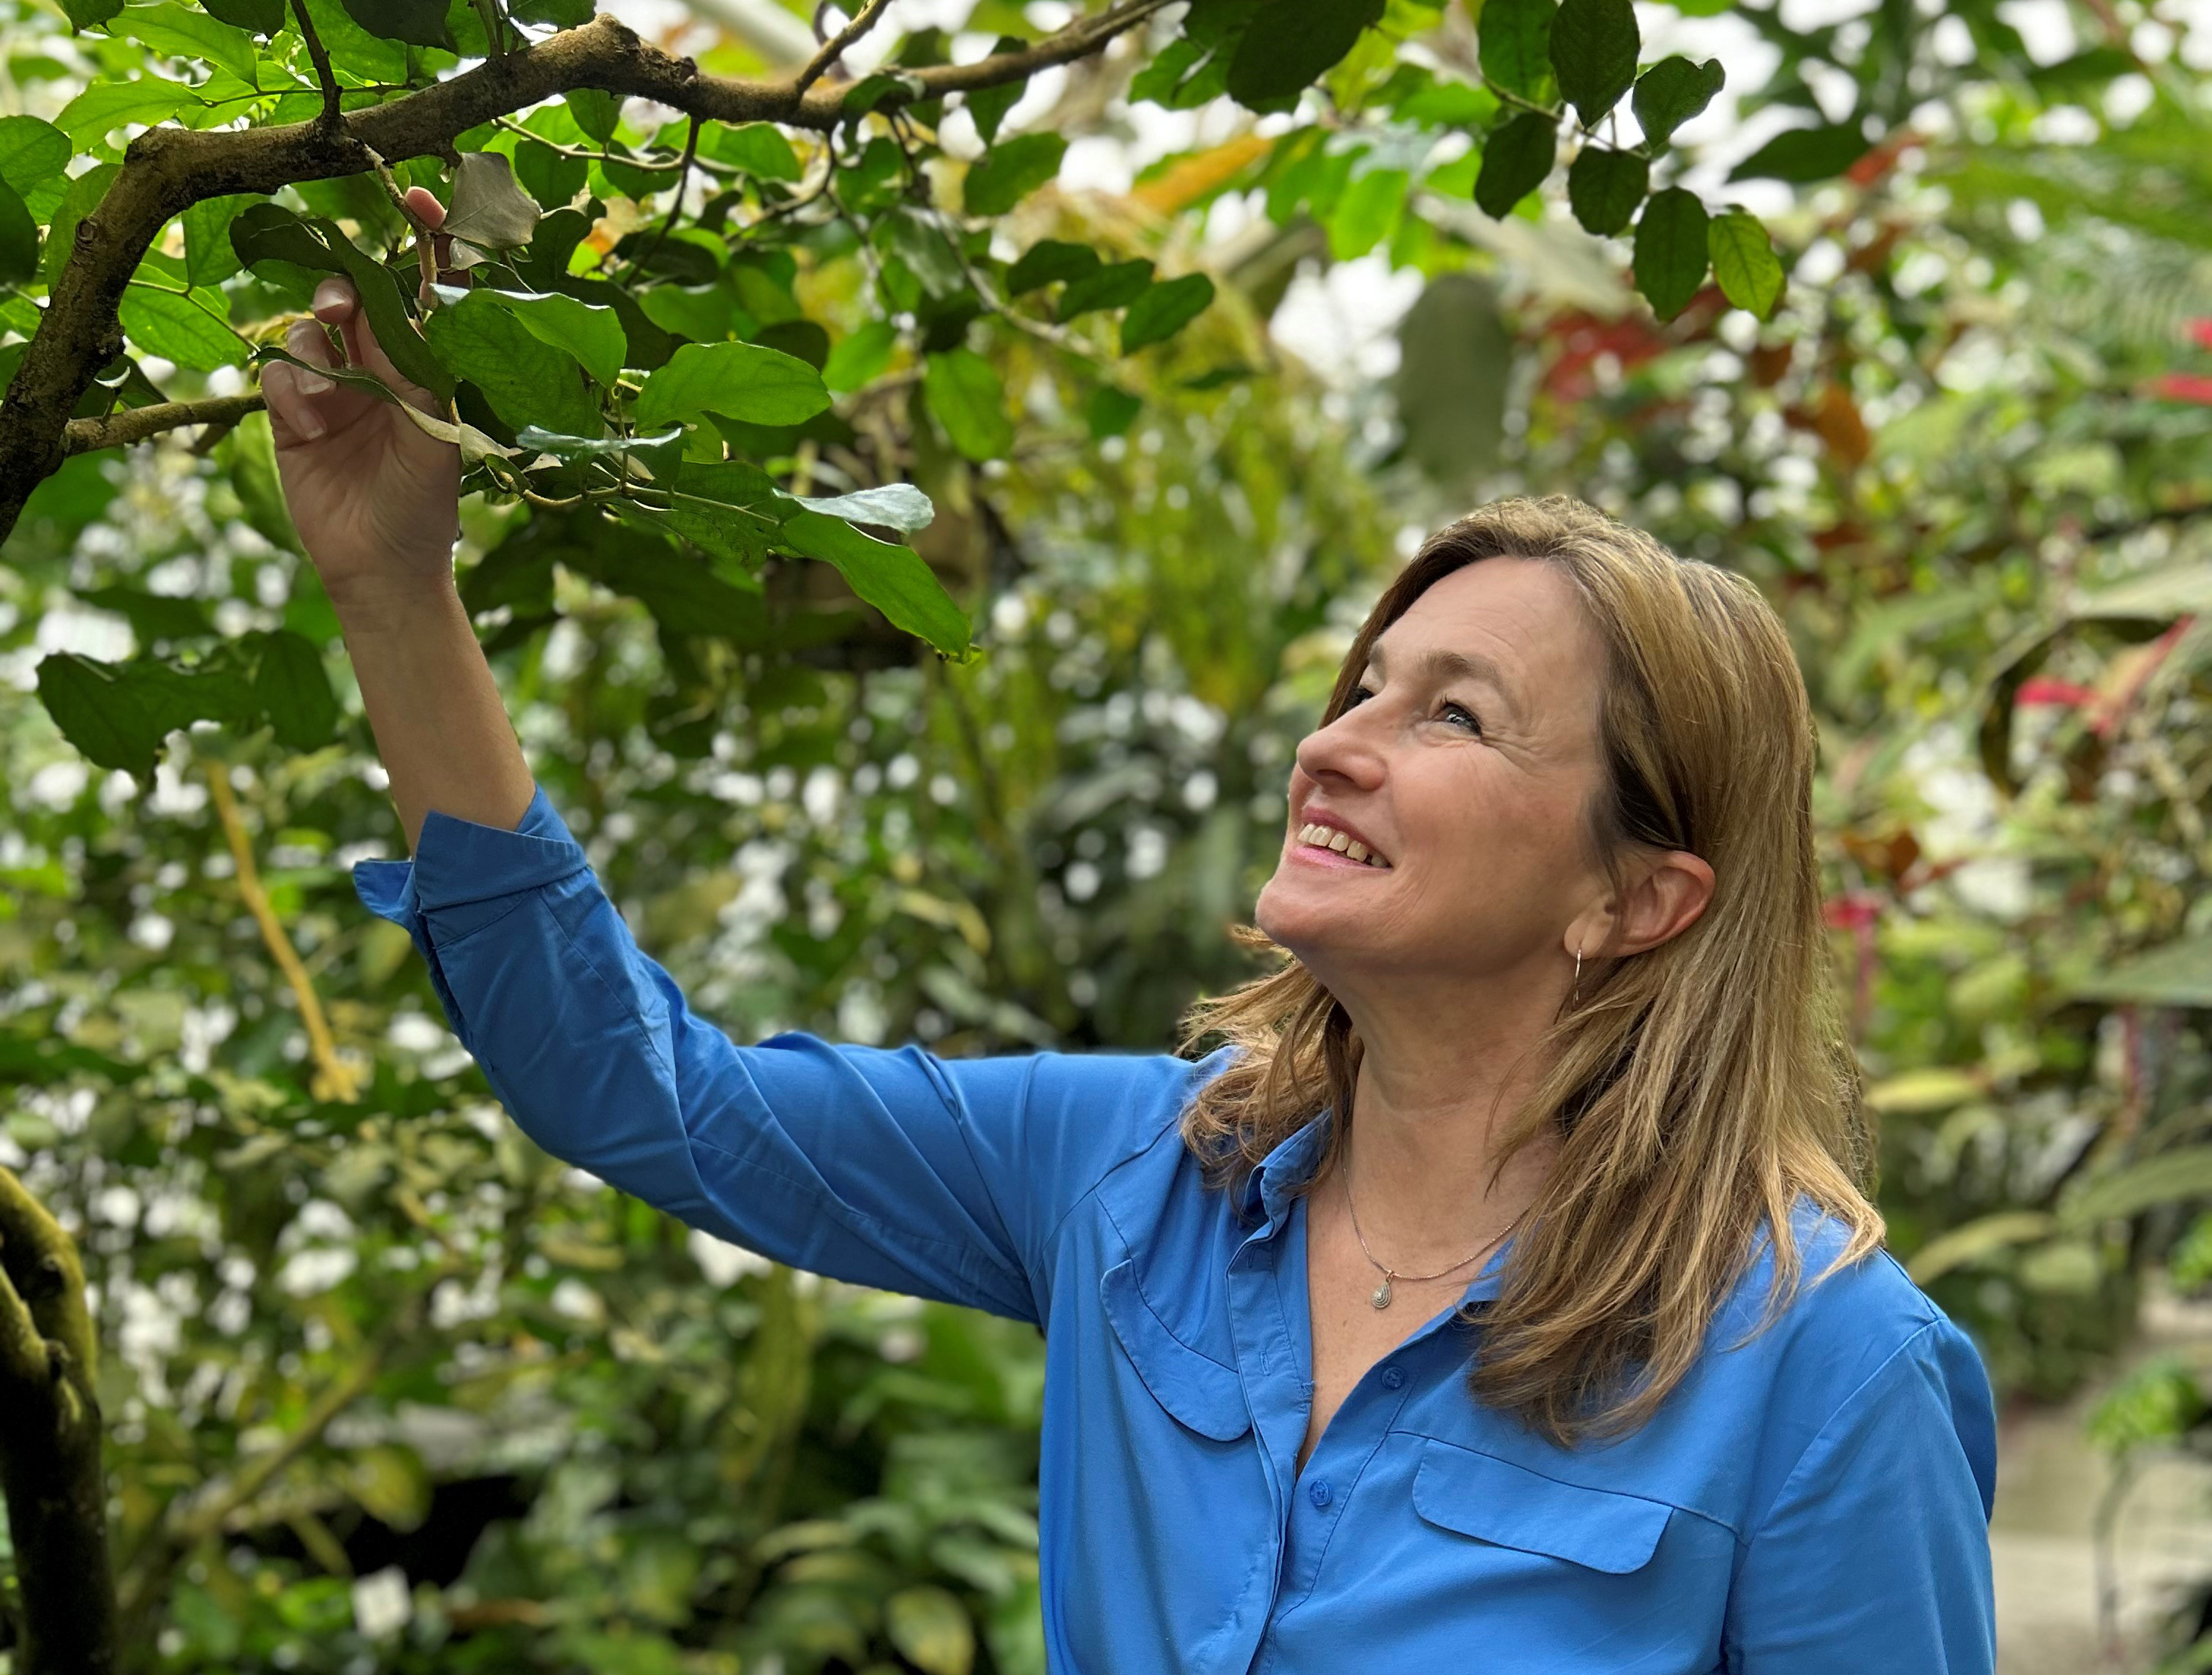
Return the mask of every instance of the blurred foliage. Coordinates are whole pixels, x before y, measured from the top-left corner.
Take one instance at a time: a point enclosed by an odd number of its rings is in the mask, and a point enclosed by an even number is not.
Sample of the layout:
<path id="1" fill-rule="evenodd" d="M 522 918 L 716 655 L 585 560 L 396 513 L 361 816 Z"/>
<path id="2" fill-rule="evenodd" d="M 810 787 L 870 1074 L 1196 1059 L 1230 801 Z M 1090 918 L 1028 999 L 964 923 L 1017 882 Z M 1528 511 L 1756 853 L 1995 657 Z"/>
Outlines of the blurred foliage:
<path id="1" fill-rule="evenodd" d="M 625 582 L 598 534 L 513 503 L 469 502 L 461 575 L 534 766 L 649 950 L 740 1040 L 788 1027 L 951 1053 L 1165 1046 L 1185 1004 L 1248 974 L 1226 942 L 1279 848 L 1285 778 L 1354 626 L 1412 538 L 1479 497 L 1565 489 L 1758 580 L 1792 628 L 1825 735 L 1818 806 L 1835 949 L 1878 1120 L 1893 1247 L 1979 1343 L 2007 1396 L 2057 1397 L 2102 1375 L 2154 1268 L 2185 1292 L 2211 1284 L 2211 933 L 2212 200 L 2203 47 L 2126 0 L 2070 11 L 2071 40 L 2033 52 L 1990 6 L 1889 7 L 1808 32 L 1742 7 L 1777 67 L 1745 101 L 1863 141 L 1849 174 L 1759 200 L 1790 282 L 1764 322 L 1706 288 L 1662 325 L 1630 294 L 1627 258 L 1549 215 L 1481 215 L 1463 141 L 1484 52 L 1456 8 L 1413 46 L 1373 32 L 1328 76 L 1318 142 L 1204 104 L 1126 195 L 1036 191 L 1018 233 L 1210 271 L 1215 306 L 1110 381 L 1032 331 L 994 331 L 986 358 L 1019 421 L 1004 460 L 969 460 L 910 398 L 846 398 L 856 438 L 819 441 L 807 470 L 912 478 L 938 507 L 915 547 L 973 619 L 980 658 L 951 664 L 872 628 L 816 646 L 734 644 Z M 399 842 L 330 614 L 283 519 L 264 425 L 252 420 L 211 444 L 78 457 L 39 489 L 0 566 L 0 652 L 15 698 L 0 714 L 0 1071 L 12 1080 L 0 1155 L 77 1235 L 97 1309 L 127 1642 L 163 1670 L 1040 1670 L 1033 1509 L 1043 1345 L 1026 1327 L 798 1277 L 703 1239 L 540 1156 L 508 1126 L 447 1033 L 404 936 L 357 908 L 345 869 Z M 340 701 L 327 745 L 204 724 L 174 738 L 149 786 L 88 767 L 30 694 L 40 655 L 167 653 L 211 628 L 229 637 L 288 629 L 317 646 Z M 1417 281 L 1395 374 L 1323 377 L 1270 333 L 1285 302 L 1381 295 L 1389 269 Z M 2203 1376 L 2166 1366 L 2112 1394 L 2098 1435 L 2124 1451 L 2203 1435 Z M 359 1098 L 337 1099 L 242 881 L 212 774 Z M 1127 64 L 1078 72 L 1030 130 L 1134 140 Z M 811 252 L 791 294 L 849 343 L 876 306 L 848 250 Z M 18 9 L 7 45 L 21 96 L 60 103 L 82 68 L 46 15 Z M 769 560 L 767 581 L 791 609 L 842 608 L 835 583 Z"/>

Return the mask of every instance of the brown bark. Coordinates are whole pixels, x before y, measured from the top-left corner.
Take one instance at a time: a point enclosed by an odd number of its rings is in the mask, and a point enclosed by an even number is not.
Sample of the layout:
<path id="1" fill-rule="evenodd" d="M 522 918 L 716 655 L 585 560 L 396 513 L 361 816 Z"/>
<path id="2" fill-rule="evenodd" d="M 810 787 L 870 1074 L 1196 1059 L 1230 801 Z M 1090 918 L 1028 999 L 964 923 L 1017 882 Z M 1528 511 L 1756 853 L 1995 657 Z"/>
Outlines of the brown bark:
<path id="1" fill-rule="evenodd" d="M 485 122 L 578 88 L 650 98 L 701 118 L 732 122 L 765 120 L 826 130 L 842 119 L 843 85 L 714 76 L 660 50 L 608 15 L 587 23 L 416 92 L 329 120 L 243 130 L 194 130 L 162 125 L 137 137 L 100 203 L 77 225 L 74 246 L 0 409 L 0 540 L 11 531 L 29 492 L 67 457 L 66 423 L 96 371 L 122 350 L 117 310 L 129 280 L 149 246 L 171 219 L 197 201 L 232 193 L 270 194 L 287 185 L 368 172 L 377 165 L 447 152 L 455 137 Z M 886 112 L 915 100 L 1023 80 L 1040 69 L 1086 57 L 1162 8 L 1167 0 L 1126 0 L 1020 51 L 912 72 L 920 93 L 896 91 L 874 107 Z"/>
<path id="2" fill-rule="evenodd" d="M 12 1174 L 0 1168 L 0 1491 L 3 1491 L 19 1587 L 19 1640 L 12 1666 L 24 1675 L 113 1675 L 118 1657 L 116 1602 L 107 1541 L 106 1496 L 101 1456 L 102 1422 L 95 1393 L 96 1352 L 78 1257 L 68 1235 Z"/>

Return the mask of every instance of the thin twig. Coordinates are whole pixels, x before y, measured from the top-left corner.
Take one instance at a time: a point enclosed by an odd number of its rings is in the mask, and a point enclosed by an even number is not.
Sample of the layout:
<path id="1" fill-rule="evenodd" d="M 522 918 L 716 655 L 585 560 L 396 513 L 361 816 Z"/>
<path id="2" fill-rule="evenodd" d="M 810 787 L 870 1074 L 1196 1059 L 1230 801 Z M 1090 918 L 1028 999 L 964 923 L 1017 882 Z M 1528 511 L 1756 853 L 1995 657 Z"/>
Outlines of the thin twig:
<path id="1" fill-rule="evenodd" d="M 357 1070 L 337 1057 L 333 1038 L 313 984 L 260 883 L 252 848 L 222 762 L 210 762 L 204 768 L 215 806 L 234 862 L 240 893 L 259 926 L 265 945 L 290 986 L 299 1007 L 315 1068 L 310 1090 L 316 1099 L 353 1103 L 359 1095 Z"/>
<path id="2" fill-rule="evenodd" d="M 438 278 L 439 270 L 435 250 L 435 230 L 410 204 L 392 169 L 378 152 L 364 144 L 363 149 L 392 204 L 414 232 L 421 288 L 421 300 L 425 307 L 429 306 Z"/>
<path id="3" fill-rule="evenodd" d="M 262 395 L 257 392 L 187 402 L 161 403 L 121 411 L 104 419 L 70 420 L 65 429 L 65 449 L 70 455 L 129 445 L 170 430 L 204 424 L 228 428 L 266 405 Z"/>
<path id="4" fill-rule="evenodd" d="M 793 85 L 794 94 L 800 96 L 838 62 L 843 52 L 873 28 L 886 10 L 890 0 L 868 0 L 863 9 L 836 34 L 828 41 L 798 76 Z"/>
<path id="5" fill-rule="evenodd" d="M 683 212 L 684 193 L 698 145 L 702 124 L 700 118 L 693 116 L 690 122 L 674 187 L 674 195 L 670 208 L 650 240 L 641 246 L 618 282 L 626 283 L 642 271 L 647 260 L 659 247 Z"/>
<path id="6" fill-rule="evenodd" d="M 308 15 L 305 0 L 293 0 L 293 9 L 297 26 L 314 67 L 323 92 L 324 106 L 321 120 L 325 127 L 337 127 L 342 120 L 341 95 L 330 57 Z"/>

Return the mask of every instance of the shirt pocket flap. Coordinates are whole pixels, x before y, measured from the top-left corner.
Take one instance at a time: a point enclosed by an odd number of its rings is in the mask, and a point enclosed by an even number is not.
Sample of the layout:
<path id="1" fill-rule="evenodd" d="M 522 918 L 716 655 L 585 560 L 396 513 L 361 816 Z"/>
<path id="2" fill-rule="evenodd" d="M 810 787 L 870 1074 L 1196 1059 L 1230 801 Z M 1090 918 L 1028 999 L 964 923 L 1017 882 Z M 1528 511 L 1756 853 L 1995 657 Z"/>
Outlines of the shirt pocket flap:
<path id="1" fill-rule="evenodd" d="M 1432 1439 L 1426 1441 L 1412 1492 L 1416 1511 L 1428 1522 L 1494 1545 L 1556 1557 L 1601 1572 L 1626 1575 L 1650 1561 L 1673 1510 L 1662 1502 L 1561 1482 L 1495 1457 Z"/>
<path id="2" fill-rule="evenodd" d="M 1106 1271 L 1099 1286 L 1107 1320 L 1146 1387 L 1160 1405 L 1187 1428 L 1217 1441 L 1233 1441 L 1250 1429 L 1251 1423 L 1240 1379 L 1235 1370 L 1189 1347 L 1171 1333 L 1146 1302 L 1138 1286 L 1133 1261 L 1126 1260 Z"/>

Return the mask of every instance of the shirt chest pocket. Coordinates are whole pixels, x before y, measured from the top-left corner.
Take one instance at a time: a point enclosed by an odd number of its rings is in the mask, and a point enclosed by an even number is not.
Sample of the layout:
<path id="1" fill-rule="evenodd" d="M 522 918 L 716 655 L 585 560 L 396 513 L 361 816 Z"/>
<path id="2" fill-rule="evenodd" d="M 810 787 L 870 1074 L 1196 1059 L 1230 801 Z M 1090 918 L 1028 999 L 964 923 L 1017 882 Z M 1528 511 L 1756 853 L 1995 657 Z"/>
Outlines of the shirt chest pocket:
<path id="1" fill-rule="evenodd" d="M 1493 1456 L 1431 1437 L 1423 1442 L 1413 1484 L 1412 1505 L 1422 1521 L 1437 1530 L 1495 1547 L 1565 1562 L 1589 1572 L 1624 1576 L 1643 1569 L 1651 1561 L 1674 1510 L 1664 1502 L 1559 1481 Z"/>
<path id="2" fill-rule="evenodd" d="M 1099 1290 L 1105 1316 L 1124 1355 L 1152 1400 L 1188 1429 L 1217 1442 L 1235 1442 L 1251 1429 L 1251 1420 L 1237 1372 L 1183 1343 L 1160 1320 L 1138 1286 L 1133 1262 L 1127 1259 L 1104 1271 Z"/>

